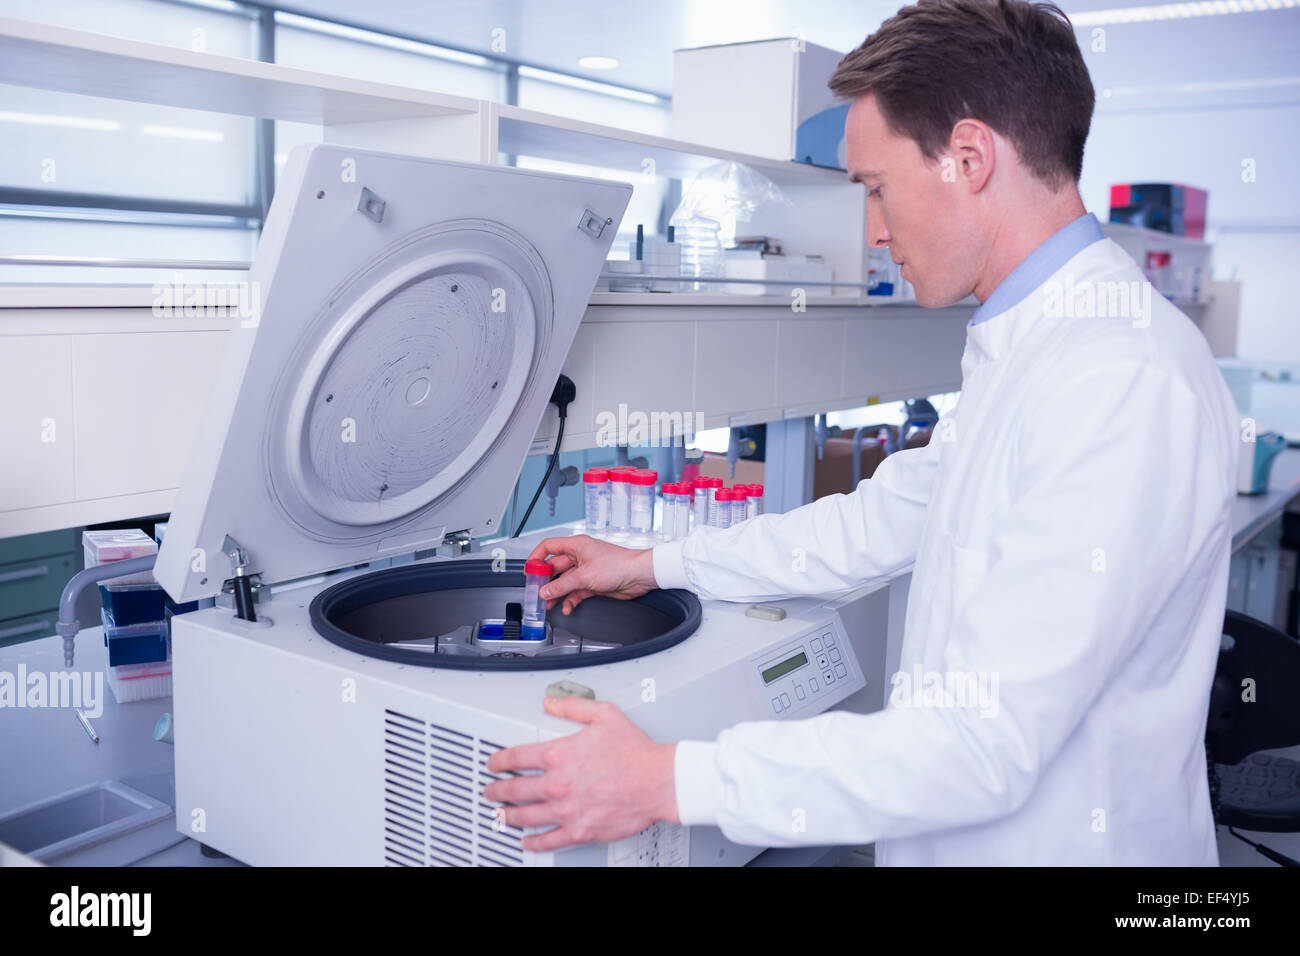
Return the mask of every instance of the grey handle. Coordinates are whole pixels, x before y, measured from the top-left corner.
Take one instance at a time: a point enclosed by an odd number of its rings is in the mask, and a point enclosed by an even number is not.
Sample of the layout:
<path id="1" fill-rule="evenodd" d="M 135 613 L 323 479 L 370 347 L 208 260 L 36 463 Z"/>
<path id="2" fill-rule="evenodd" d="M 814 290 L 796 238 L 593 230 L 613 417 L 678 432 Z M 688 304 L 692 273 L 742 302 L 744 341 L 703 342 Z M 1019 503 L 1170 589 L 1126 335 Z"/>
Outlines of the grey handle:
<path id="1" fill-rule="evenodd" d="M 0 630 L 0 640 L 18 636 L 26 633 L 30 633 L 49 629 L 51 625 L 49 621 L 40 621 L 32 623 Z"/>
<path id="2" fill-rule="evenodd" d="M 17 571 L 0 573 L 0 584 L 10 583 L 16 581 L 37 577 L 41 577 L 46 575 L 50 572 L 48 566 L 41 565 Z"/>

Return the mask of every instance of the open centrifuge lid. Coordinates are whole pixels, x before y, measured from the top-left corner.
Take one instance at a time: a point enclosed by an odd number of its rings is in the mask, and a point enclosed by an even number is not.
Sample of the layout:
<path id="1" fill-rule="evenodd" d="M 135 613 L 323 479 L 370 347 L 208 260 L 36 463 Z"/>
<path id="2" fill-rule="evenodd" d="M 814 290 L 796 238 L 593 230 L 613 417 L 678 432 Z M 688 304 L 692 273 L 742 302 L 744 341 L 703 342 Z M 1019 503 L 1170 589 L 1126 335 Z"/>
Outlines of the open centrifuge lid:
<path id="1" fill-rule="evenodd" d="M 464 164 L 319 145 L 295 150 L 284 169 L 249 278 L 251 308 L 237 321 L 172 514 L 154 575 L 177 602 L 216 594 L 233 572 L 223 546 L 228 536 L 242 548 L 248 570 L 273 583 L 439 544 L 447 532 L 492 533 L 520 471 L 631 193 L 629 185 L 482 165 Z"/>

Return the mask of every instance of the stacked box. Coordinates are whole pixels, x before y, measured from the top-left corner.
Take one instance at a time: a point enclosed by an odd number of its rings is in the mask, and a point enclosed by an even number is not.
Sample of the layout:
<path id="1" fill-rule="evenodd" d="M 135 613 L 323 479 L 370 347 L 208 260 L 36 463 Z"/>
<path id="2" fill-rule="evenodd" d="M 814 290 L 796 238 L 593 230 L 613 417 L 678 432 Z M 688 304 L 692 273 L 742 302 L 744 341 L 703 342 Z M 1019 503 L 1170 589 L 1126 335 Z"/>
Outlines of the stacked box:
<path id="1" fill-rule="evenodd" d="M 1116 184 L 1111 187 L 1109 221 L 1115 223 L 1133 225 L 1199 240 L 1204 238 L 1208 193 L 1204 190 L 1180 184 Z"/>

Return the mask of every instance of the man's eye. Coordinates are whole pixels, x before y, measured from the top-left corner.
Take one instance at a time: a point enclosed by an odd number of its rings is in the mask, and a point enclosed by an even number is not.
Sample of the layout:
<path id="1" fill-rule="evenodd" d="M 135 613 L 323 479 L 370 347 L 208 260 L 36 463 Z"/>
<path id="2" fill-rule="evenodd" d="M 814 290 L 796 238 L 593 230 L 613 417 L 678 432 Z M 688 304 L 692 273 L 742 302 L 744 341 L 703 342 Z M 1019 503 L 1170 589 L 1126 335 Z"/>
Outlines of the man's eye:
<path id="1" fill-rule="evenodd" d="M 873 196 L 880 199 L 881 193 L 881 187 L 876 187 L 868 190 L 867 196 Z"/>

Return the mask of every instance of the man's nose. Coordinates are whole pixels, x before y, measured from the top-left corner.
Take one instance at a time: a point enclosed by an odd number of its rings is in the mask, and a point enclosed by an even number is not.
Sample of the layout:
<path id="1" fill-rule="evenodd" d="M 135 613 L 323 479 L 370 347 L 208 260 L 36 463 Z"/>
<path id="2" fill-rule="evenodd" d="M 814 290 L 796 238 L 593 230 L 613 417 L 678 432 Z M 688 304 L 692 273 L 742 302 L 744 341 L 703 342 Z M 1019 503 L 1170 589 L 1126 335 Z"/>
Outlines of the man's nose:
<path id="1" fill-rule="evenodd" d="M 866 225 L 866 240 L 869 246 L 877 248 L 888 246 L 892 238 L 880 215 L 868 211 Z"/>

